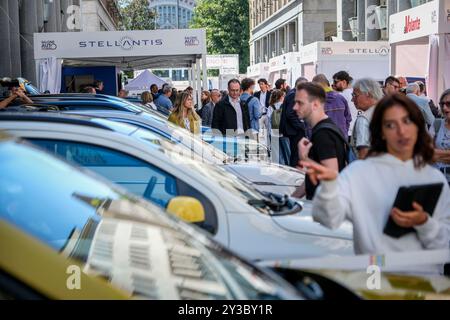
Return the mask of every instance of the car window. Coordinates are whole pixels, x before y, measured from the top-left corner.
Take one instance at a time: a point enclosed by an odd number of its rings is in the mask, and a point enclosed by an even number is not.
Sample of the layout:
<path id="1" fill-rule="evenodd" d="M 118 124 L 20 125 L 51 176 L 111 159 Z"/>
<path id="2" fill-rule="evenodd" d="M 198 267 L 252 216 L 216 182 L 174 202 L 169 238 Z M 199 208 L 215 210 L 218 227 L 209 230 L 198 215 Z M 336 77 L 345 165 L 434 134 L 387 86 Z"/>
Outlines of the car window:
<path id="1" fill-rule="evenodd" d="M 169 202 L 173 197 L 180 196 L 189 196 L 198 199 L 202 204 L 205 210 L 205 221 L 198 225 L 202 228 L 213 234 L 217 232 L 218 225 L 217 218 L 217 214 L 213 203 L 204 195 L 184 182 L 161 170 L 141 160 L 120 152 L 103 147 L 83 143 L 58 140 L 36 139 L 29 139 L 35 144 L 66 160 L 91 170 L 113 182 L 122 186 L 134 194 L 141 196 L 166 209 Z"/>
<path id="2" fill-rule="evenodd" d="M 44 154 L 32 153 L 25 149 L 8 150 L 9 146 L 5 146 L 2 151 L 2 158 L 0 170 L 0 218 L 9 222 L 53 247 L 58 251 L 64 248 L 68 240 L 75 232 L 79 234 L 88 225 L 95 225 L 98 218 L 95 207 L 93 207 L 87 199 L 107 198 L 114 199 L 118 197 L 111 189 L 89 177 L 81 175 L 69 166 L 47 165 L 35 166 L 34 163 L 49 163 Z"/>
<path id="3" fill-rule="evenodd" d="M 33 148 L 12 141 L 3 143 L 0 139 L 0 220 L 5 220 L 63 254 L 78 259 L 81 251 L 85 253 L 83 272 L 109 280 L 112 284 L 127 291 L 136 298 L 169 299 L 261 299 L 298 298 L 297 294 L 284 281 L 256 268 L 225 250 L 207 237 L 174 218 L 167 215 L 150 203 L 142 201 L 103 181 Z M 10 294 L 0 282 L 0 296 L 9 298 Z M 25 268 L 36 267 L 31 264 Z"/>
<path id="4" fill-rule="evenodd" d="M 116 110 L 119 108 L 109 107 L 111 106 L 97 105 L 62 105 L 68 110 L 87 110 L 85 109 L 94 110 Z"/>
<path id="5" fill-rule="evenodd" d="M 91 170 L 135 194 L 150 200 L 160 206 L 165 208 L 173 197 L 178 195 L 176 183 L 176 179 L 172 176 L 161 170 L 141 160 L 121 152 L 107 148 L 83 143 L 58 140 L 36 139 L 29 139 L 35 144 L 66 160 Z"/>
<path id="6" fill-rule="evenodd" d="M 179 179 L 177 179 L 177 185 L 180 195 L 191 197 L 195 198 L 201 202 L 204 208 L 205 214 L 205 221 L 198 224 L 199 227 L 209 232 L 213 235 L 217 233 L 218 227 L 218 219 L 216 210 L 214 204 L 203 194 L 191 186 L 187 184 Z"/>

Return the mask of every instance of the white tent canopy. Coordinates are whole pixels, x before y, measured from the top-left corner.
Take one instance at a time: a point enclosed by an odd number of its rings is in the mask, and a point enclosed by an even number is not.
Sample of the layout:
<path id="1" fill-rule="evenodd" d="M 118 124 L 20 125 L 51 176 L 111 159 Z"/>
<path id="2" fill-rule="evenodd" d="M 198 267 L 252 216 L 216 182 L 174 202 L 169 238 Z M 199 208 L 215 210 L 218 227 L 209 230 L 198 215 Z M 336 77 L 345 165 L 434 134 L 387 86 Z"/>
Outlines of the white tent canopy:
<path id="1" fill-rule="evenodd" d="M 125 69 L 170 68 L 190 68 L 190 82 L 200 97 L 201 79 L 203 79 L 203 88 L 207 88 L 206 47 L 206 33 L 204 29 L 174 29 L 170 30 L 132 31 L 86 32 L 34 33 L 34 55 L 37 66 L 44 60 L 50 58 L 62 59 L 65 65 L 80 66 L 115 66 Z"/>
<path id="2" fill-rule="evenodd" d="M 144 70 L 143 72 L 139 74 L 136 78 L 130 81 L 125 87 L 126 90 L 131 91 L 138 91 L 149 90 L 150 86 L 150 85 L 155 84 L 159 87 L 163 87 L 162 86 L 165 82 L 164 80 L 158 77 L 148 70 Z"/>

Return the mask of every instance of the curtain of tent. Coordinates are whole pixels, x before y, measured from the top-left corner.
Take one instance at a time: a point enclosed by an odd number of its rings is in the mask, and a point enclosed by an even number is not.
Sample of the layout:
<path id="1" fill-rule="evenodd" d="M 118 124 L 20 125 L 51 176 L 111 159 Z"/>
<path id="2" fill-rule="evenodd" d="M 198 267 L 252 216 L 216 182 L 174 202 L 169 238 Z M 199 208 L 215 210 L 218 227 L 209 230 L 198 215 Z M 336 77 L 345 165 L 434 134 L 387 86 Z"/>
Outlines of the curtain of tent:
<path id="1" fill-rule="evenodd" d="M 56 93 L 60 93 L 61 85 L 62 60 L 54 57 L 42 59 L 39 62 L 39 88 L 41 92 L 48 91 L 53 94 Z"/>
<path id="2" fill-rule="evenodd" d="M 439 39 L 438 35 L 430 35 L 429 39 L 428 58 L 428 62 L 426 78 L 427 93 L 428 97 L 434 101 L 438 101 L 438 83 L 439 69 L 438 65 L 439 57 Z"/>
<path id="3" fill-rule="evenodd" d="M 445 48 L 444 52 L 445 50 L 444 69 L 443 67 L 444 73 L 444 89 L 446 89 L 450 88 L 450 34 L 446 34 L 445 37 L 445 42 L 444 44 Z"/>

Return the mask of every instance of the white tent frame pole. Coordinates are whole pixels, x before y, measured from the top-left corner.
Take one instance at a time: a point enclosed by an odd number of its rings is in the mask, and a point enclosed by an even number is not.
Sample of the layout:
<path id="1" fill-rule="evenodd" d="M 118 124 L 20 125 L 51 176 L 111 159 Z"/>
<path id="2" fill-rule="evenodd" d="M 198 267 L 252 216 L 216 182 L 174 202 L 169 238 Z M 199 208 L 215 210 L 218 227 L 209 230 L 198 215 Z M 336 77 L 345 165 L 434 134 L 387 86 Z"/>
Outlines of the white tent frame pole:
<path id="1" fill-rule="evenodd" d="M 197 102 L 198 104 L 197 97 L 197 93 L 196 95 L 197 89 L 197 83 L 196 79 L 197 71 L 196 73 L 197 66 L 195 62 L 193 65 L 193 86 L 192 84 L 193 90 L 193 98 L 196 104 Z"/>
<path id="2" fill-rule="evenodd" d="M 40 67 L 40 63 L 42 59 L 35 59 L 35 63 L 36 79 L 36 87 L 39 88 L 40 88 L 41 80 Z"/>
<path id="3" fill-rule="evenodd" d="M 197 66 L 196 70 L 197 94 L 197 103 L 199 107 L 201 103 L 201 93 L 202 89 L 201 82 L 201 71 L 200 60 L 198 57 L 196 60 L 196 66 Z"/>
<path id="4" fill-rule="evenodd" d="M 188 83 L 190 84 L 187 84 L 191 87 L 193 86 L 192 83 L 193 82 L 192 79 L 193 78 L 192 73 L 192 66 L 188 68 Z"/>
<path id="5" fill-rule="evenodd" d="M 203 89 L 205 90 L 209 90 L 209 88 L 207 76 L 207 69 L 206 60 L 206 56 L 204 53 L 202 56 L 202 62 L 203 80 Z"/>
<path id="6" fill-rule="evenodd" d="M 446 50 L 445 52 L 446 46 L 446 38 L 448 34 L 440 33 L 442 34 L 438 34 L 439 47 L 438 50 L 438 70 L 437 81 L 437 93 L 438 93 L 435 100 L 433 101 L 438 102 L 441 93 L 446 89 L 444 85 L 445 85 L 445 72 L 446 74 L 445 68 Z"/>

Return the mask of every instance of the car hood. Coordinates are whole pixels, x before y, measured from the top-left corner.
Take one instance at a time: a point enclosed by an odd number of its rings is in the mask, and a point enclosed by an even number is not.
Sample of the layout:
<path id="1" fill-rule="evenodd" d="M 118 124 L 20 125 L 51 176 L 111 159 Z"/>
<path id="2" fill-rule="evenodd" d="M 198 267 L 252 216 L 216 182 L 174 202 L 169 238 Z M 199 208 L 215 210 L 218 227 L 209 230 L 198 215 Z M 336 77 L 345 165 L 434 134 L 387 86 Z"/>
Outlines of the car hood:
<path id="1" fill-rule="evenodd" d="M 273 185 L 294 187 L 298 187 L 304 182 L 305 176 L 303 173 L 298 170 L 289 167 L 268 163 L 244 163 L 242 164 L 230 164 L 224 165 L 225 169 L 239 176 L 244 178 L 254 184 L 261 185 Z"/>
<path id="2" fill-rule="evenodd" d="M 353 225 L 349 222 L 344 222 L 340 228 L 333 230 L 329 229 L 314 221 L 312 215 L 312 201 L 304 200 L 306 201 L 298 200 L 302 204 L 303 210 L 296 214 L 285 216 L 274 216 L 272 218 L 277 225 L 286 230 L 292 232 L 321 236 L 352 241 L 353 239 Z"/>
<path id="3" fill-rule="evenodd" d="M 371 275 L 362 271 L 343 271 L 324 270 L 320 271 L 313 271 L 332 280 L 349 289 L 364 299 L 380 300 L 450 300 L 450 279 L 444 276 L 438 275 L 420 275 L 408 274 L 390 273 L 382 272 L 380 276 L 380 285 L 379 289 L 374 289 L 370 290 L 367 285 L 368 277 Z"/>
<path id="4" fill-rule="evenodd" d="M 392 252 L 376 255 L 365 255 L 332 257 L 332 256 L 317 258 L 291 260 L 263 261 L 257 263 L 261 266 L 276 269 L 284 269 L 296 271 L 304 271 L 323 276 L 340 284 L 365 299 L 406 299 L 410 300 L 439 299 L 445 299 L 450 300 L 450 278 L 442 276 L 442 266 L 450 261 L 450 250 L 446 249 L 430 250 L 399 252 Z"/>

